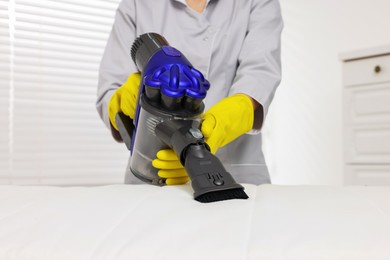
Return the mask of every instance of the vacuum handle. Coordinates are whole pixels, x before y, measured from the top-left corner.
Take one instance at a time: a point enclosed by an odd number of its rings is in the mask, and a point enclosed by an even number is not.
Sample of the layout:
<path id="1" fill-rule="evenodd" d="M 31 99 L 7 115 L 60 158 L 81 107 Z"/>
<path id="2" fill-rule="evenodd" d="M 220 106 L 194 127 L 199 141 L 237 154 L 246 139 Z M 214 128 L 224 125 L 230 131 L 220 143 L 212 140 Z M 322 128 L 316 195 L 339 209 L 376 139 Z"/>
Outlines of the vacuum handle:
<path id="1" fill-rule="evenodd" d="M 133 123 L 133 120 L 128 116 L 121 112 L 118 112 L 116 116 L 115 121 L 117 125 L 119 133 L 127 148 L 131 151 L 132 145 L 132 137 L 134 133 L 135 129 L 135 127 Z"/>

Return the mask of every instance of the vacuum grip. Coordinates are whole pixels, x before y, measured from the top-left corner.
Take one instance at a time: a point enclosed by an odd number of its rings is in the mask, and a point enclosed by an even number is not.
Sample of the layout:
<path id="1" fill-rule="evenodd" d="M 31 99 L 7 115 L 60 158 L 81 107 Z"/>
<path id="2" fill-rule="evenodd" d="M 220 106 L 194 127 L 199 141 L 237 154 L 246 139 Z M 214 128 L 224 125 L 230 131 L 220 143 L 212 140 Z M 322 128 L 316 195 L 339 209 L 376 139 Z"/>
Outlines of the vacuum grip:
<path id="1" fill-rule="evenodd" d="M 132 140 L 133 133 L 135 128 L 133 121 L 130 117 L 121 112 L 119 112 L 116 116 L 115 121 L 117 125 L 119 133 L 126 146 L 129 150 L 131 150 Z"/>

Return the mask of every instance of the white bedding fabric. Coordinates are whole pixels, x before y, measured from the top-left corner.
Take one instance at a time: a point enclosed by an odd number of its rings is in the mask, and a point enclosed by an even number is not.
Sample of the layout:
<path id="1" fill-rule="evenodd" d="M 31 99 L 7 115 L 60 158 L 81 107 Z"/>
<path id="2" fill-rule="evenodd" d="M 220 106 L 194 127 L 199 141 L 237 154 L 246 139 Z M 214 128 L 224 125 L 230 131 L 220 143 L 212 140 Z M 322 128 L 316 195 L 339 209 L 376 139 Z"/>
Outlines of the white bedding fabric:
<path id="1" fill-rule="evenodd" d="M 299 186 L 245 185 L 249 200 L 234 200 L 205 204 L 198 203 L 192 199 L 192 190 L 190 186 L 158 187 L 147 185 L 112 185 L 96 187 L 46 187 L 0 186 L 0 260 L 36 260 L 165 259 L 276 259 L 316 259 L 390 259 L 390 188 Z"/>

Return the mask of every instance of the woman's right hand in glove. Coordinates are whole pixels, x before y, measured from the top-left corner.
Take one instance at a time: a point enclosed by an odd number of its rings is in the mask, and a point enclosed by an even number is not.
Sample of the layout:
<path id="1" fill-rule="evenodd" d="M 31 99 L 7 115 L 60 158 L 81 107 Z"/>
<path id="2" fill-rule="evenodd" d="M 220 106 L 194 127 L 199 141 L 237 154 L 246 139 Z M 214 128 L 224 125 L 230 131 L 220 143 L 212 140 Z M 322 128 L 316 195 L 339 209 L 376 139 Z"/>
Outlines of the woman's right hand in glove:
<path id="1" fill-rule="evenodd" d="M 113 127 L 117 130 L 119 130 L 115 121 L 116 115 L 120 112 L 122 112 L 133 120 L 135 115 L 136 104 L 140 83 L 141 77 L 139 73 L 132 73 L 123 85 L 115 91 L 110 100 L 108 106 L 108 110 L 110 121 Z"/>

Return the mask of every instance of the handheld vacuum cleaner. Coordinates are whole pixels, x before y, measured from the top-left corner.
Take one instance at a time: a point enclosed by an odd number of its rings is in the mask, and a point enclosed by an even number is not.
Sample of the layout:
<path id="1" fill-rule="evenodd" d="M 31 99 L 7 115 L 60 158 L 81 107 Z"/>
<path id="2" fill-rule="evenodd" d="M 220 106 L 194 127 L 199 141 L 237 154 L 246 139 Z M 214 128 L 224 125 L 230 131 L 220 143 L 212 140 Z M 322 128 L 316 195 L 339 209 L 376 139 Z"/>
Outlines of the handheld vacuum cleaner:
<path id="1" fill-rule="evenodd" d="M 209 82 L 205 79 L 201 72 L 195 69 L 180 51 L 170 46 L 163 36 L 155 33 L 148 33 L 142 35 L 135 40 L 131 49 L 131 56 L 141 73 L 141 81 L 138 96 L 135 117 L 133 121 L 122 113 L 118 113 L 116 120 L 120 134 L 127 147 L 131 152 L 130 169 L 134 175 L 145 182 L 156 185 L 165 185 L 165 180 L 157 175 L 157 169 L 152 166 L 152 161 L 159 150 L 171 148 L 174 150 L 188 174 L 194 191 L 194 199 L 200 202 L 211 202 L 232 199 L 247 199 L 248 197 L 241 185 L 235 182 L 232 176 L 227 172 L 218 158 L 212 154 L 199 128 L 204 107 L 203 101 L 210 86 Z"/>

